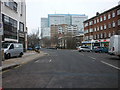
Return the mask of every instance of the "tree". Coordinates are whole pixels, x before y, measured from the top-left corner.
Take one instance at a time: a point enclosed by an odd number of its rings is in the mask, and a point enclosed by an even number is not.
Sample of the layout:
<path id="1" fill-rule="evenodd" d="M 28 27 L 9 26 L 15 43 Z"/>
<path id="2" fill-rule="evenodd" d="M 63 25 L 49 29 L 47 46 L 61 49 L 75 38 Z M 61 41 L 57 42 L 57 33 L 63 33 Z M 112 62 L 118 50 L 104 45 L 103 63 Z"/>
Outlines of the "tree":
<path id="1" fill-rule="evenodd" d="M 29 35 L 28 36 L 28 47 L 30 47 L 34 49 L 36 45 L 37 46 L 40 45 L 39 32 L 39 31 L 36 32 Z"/>

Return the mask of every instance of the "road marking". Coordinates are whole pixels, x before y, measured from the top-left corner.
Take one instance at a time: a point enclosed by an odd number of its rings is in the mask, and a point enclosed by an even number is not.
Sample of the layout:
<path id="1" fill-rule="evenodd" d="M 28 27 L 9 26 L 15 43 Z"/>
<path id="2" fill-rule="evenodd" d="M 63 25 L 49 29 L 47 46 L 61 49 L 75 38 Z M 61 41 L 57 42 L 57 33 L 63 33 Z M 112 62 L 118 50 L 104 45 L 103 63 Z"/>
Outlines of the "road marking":
<path id="1" fill-rule="evenodd" d="M 118 70 L 120 70 L 120 68 L 108 63 L 103 61 L 101 61 L 102 63 L 112 67 Z"/>
<path id="2" fill-rule="evenodd" d="M 96 58 L 89 56 L 87 57 L 91 57 L 89 58 L 96 60 Z"/>
<path id="3" fill-rule="evenodd" d="M 36 61 L 34 62 L 37 63 L 40 61 L 38 60 Z"/>
<path id="4" fill-rule="evenodd" d="M 81 53 L 80 55 L 84 56 L 85 55 Z"/>
<path id="5" fill-rule="evenodd" d="M 50 58 L 49 62 L 53 61 L 51 60 Z"/>

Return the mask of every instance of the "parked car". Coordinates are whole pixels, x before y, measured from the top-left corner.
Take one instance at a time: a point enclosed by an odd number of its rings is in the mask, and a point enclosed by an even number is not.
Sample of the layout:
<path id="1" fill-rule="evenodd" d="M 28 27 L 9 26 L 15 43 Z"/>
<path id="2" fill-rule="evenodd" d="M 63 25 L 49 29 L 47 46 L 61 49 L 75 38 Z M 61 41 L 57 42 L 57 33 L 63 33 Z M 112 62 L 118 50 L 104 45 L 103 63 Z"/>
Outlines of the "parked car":
<path id="1" fill-rule="evenodd" d="M 36 46 L 35 49 L 40 50 L 41 48 L 41 46 Z"/>
<path id="2" fill-rule="evenodd" d="M 101 53 L 100 52 L 108 53 L 108 48 L 106 47 L 97 47 L 92 50 L 97 53 L 97 52 Z"/>
<path id="3" fill-rule="evenodd" d="M 32 50 L 34 49 L 30 47 L 26 50 Z"/>
<path id="4" fill-rule="evenodd" d="M 90 52 L 91 51 L 90 47 L 86 46 L 79 46 L 78 49 L 79 52 L 84 51 Z"/>
<path id="5" fill-rule="evenodd" d="M 19 43 L 4 43 L 3 42 L 2 47 L 4 50 L 4 54 L 5 58 L 9 58 L 17 56 L 22 57 L 23 53 L 23 45 Z"/>

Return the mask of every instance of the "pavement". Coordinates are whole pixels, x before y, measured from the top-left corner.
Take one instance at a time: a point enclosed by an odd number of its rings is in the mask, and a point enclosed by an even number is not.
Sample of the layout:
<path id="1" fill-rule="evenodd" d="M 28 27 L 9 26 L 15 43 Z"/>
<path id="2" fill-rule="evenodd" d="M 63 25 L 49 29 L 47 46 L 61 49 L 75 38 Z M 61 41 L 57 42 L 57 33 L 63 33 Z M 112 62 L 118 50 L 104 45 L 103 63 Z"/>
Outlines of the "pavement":
<path id="1" fill-rule="evenodd" d="M 21 65 L 29 62 L 33 60 L 35 60 L 45 55 L 45 54 L 47 54 L 42 51 L 39 52 L 41 53 L 38 53 L 34 51 L 29 51 L 25 52 L 23 56 L 18 58 L 19 57 L 10 58 L 12 59 L 7 59 L 3 61 L 2 62 L 2 67 L 0 67 L 0 70 L 4 70 L 3 71 L 7 69 L 13 68 L 13 67 Z"/>

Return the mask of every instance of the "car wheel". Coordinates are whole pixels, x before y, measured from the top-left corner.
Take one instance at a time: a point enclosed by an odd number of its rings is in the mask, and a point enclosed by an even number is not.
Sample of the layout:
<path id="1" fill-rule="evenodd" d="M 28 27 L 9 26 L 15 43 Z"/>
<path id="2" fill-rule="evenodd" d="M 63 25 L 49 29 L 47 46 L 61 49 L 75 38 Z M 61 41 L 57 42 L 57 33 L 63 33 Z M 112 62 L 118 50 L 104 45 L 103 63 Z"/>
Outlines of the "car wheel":
<path id="1" fill-rule="evenodd" d="M 7 59 L 10 59 L 11 58 L 11 54 L 9 52 L 7 55 Z"/>
<path id="2" fill-rule="evenodd" d="M 99 53 L 102 53 L 102 51 L 99 51 Z"/>
<path id="3" fill-rule="evenodd" d="M 22 57 L 23 53 L 20 53 L 19 57 Z"/>

